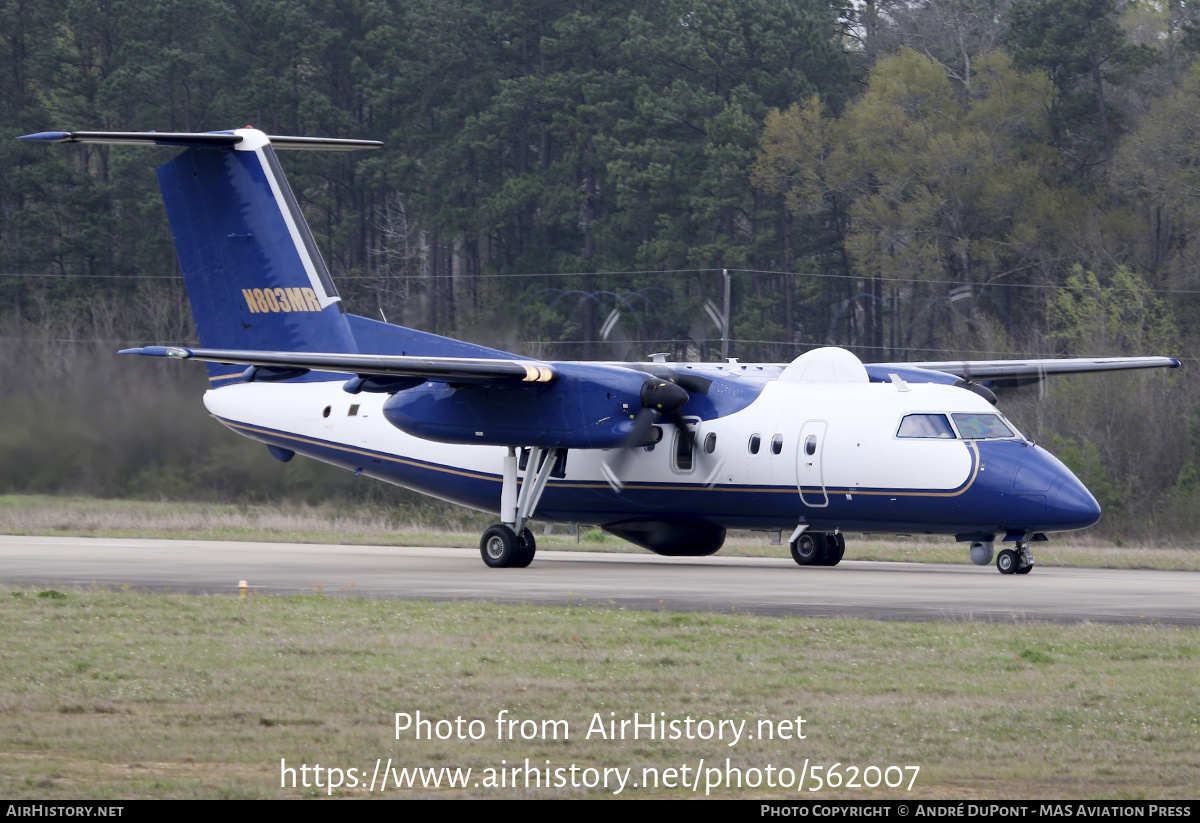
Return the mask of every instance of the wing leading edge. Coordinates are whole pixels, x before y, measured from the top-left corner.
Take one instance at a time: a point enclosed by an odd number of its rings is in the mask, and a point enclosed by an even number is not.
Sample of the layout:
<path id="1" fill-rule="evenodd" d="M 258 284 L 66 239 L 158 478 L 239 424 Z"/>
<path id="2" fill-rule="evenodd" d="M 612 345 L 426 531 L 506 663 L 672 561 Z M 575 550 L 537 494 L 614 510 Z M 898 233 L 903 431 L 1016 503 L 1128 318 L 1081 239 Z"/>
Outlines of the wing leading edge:
<path id="1" fill-rule="evenodd" d="M 918 369 L 944 373 L 970 381 L 993 381 L 1000 384 L 1013 386 L 1036 382 L 1049 375 L 1057 375 L 1154 368 L 1177 368 L 1182 364 L 1175 358 L 1156 356 L 1139 357 L 1069 358 L 1050 359 L 917 362 L 871 364 L 873 368 Z"/>
<path id="2" fill-rule="evenodd" d="M 437 382 L 476 383 L 503 383 L 512 382 L 545 383 L 557 380 L 560 372 L 551 364 L 533 360 L 405 356 L 350 353 L 319 353 L 148 346 L 124 350 L 120 353 L 163 357 L 274 369 L 333 372 L 364 376 L 421 378 Z M 1178 359 L 1158 356 L 1130 357 L 883 363 L 869 364 L 868 369 L 875 373 L 897 372 L 909 381 L 925 372 L 931 379 L 940 374 L 971 381 L 986 381 L 1000 384 L 1017 385 L 1039 381 L 1044 376 L 1153 368 L 1176 368 L 1181 365 Z M 639 364 L 619 364 L 636 369 Z"/>

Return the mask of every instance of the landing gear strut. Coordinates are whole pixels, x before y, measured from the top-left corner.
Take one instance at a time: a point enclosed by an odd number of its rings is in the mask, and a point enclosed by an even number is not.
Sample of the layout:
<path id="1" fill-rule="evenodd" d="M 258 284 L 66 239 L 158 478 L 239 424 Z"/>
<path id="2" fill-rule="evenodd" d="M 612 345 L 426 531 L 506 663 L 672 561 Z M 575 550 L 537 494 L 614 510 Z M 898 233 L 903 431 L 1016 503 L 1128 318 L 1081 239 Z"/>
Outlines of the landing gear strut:
<path id="1" fill-rule="evenodd" d="M 481 557 L 490 568 L 525 568 L 533 561 L 536 551 L 536 540 L 526 525 L 535 512 L 552 471 L 563 455 L 561 449 L 553 450 L 537 447 L 531 449 L 523 478 L 518 487 L 518 456 L 516 447 L 509 447 L 503 465 L 501 497 L 501 523 L 490 527 L 483 534 L 480 544 Z"/>
<path id="2" fill-rule="evenodd" d="M 1026 541 L 1019 541 L 1016 550 L 1006 549 L 997 554 L 996 565 L 1001 574 L 1028 574 L 1036 563 Z"/>

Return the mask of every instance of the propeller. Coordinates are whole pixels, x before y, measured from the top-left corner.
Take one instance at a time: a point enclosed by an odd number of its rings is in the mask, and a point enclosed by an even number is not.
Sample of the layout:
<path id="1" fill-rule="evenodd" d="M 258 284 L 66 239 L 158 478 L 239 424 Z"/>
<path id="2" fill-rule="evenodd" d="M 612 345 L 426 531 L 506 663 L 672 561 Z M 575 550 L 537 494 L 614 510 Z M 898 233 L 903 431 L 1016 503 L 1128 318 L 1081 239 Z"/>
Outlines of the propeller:
<path id="1" fill-rule="evenodd" d="M 641 409 L 638 413 L 630 440 L 635 445 L 645 439 L 654 417 L 662 416 L 681 430 L 681 436 L 687 437 L 690 448 L 690 439 L 694 436 L 681 414 L 682 409 L 690 399 L 690 395 L 686 389 L 674 382 L 655 378 L 651 378 L 644 383 L 640 392 Z M 639 433 L 639 425 L 643 428 L 637 439 L 632 438 Z"/>
<path id="2" fill-rule="evenodd" d="M 602 470 L 608 483 L 618 492 L 625 486 L 620 478 L 625 460 L 631 449 L 648 444 L 651 427 L 660 417 L 677 427 L 681 440 L 681 447 L 691 451 L 695 436 L 681 412 L 690 399 L 690 393 L 676 382 L 655 377 L 651 377 L 643 383 L 639 396 L 641 407 L 634 417 L 633 427 L 611 459 L 602 462 Z"/>
<path id="3" fill-rule="evenodd" d="M 990 389 L 980 383 L 973 382 L 971 378 L 970 366 L 968 362 L 964 360 L 963 365 L 964 377 L 954 384 L 961 388 L 963 388 L 974 393 L 983 398 L 993 405 L 998 405 L 998 399 L 996 394 Z"/>

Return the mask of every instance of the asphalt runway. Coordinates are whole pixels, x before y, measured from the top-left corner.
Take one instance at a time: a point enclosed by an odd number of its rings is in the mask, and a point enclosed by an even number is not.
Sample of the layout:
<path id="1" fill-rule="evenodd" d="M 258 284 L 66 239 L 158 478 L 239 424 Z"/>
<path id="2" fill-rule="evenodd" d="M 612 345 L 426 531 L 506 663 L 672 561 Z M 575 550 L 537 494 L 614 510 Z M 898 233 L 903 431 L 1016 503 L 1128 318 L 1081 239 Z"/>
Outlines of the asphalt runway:
<path id="1" fill-rule="evenodd" d="M 541 604 L 589 603 L 633 608 L 928 620 L 1153 622 L 1200 625 L 1200 572 L 1035 567 L 1029 575 L 1001 576 L 994 567 L 845 561 L 836 567 L 799 567 L 789 559 L 732 557 L 664 558 L 655 555 L 541 551 L 528 569 L 489 569 L 474 549 L 418 548 L 103 538 L 0 536 L 0 583 L 19 586 L 132 588 L 149 591 L 234 594 L 241 579 L 260 594 L 289 595 L 314 591 L 337 595 Z"/>

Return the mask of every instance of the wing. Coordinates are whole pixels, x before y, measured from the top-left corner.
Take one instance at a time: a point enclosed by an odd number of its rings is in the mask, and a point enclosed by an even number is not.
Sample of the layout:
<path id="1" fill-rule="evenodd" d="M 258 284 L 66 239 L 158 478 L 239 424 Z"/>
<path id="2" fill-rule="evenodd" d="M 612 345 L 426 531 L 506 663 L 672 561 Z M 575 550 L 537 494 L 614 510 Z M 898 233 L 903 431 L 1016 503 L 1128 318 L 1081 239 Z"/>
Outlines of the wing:
<path id="1" fill-rule="evenodd" d="M 970 381 L 992 381 L 1003 388 L 1037 382 L 1047 375 L 1055 375 L 1153 368 L 1175 368 L 1180 366 L 1180 361 L 1172 358 L 1155 356 L 1138 357 L 1074 358 L 1027 360 L 1000 360 L 921 362 L 870 364 L 872 368 L 905 370 L 913 368 L 943 373 Z"/>
<path id="2" fill-rule="evenodd" d="M 518 382 L 543 383 L 552 382 L 558 378 L 558 371 L 548 364 L 534 360 L 428 357 L 358 354 L 255 351 L 242 350 L 150 346 L 124 350 L 119 353 L 204 361 L 263 368 L 271 371 L 259 378 L 270 375 L 296 377 L 310 370 L 392 378 L 417 378 L 438 382 L 465 383 Z"/>

